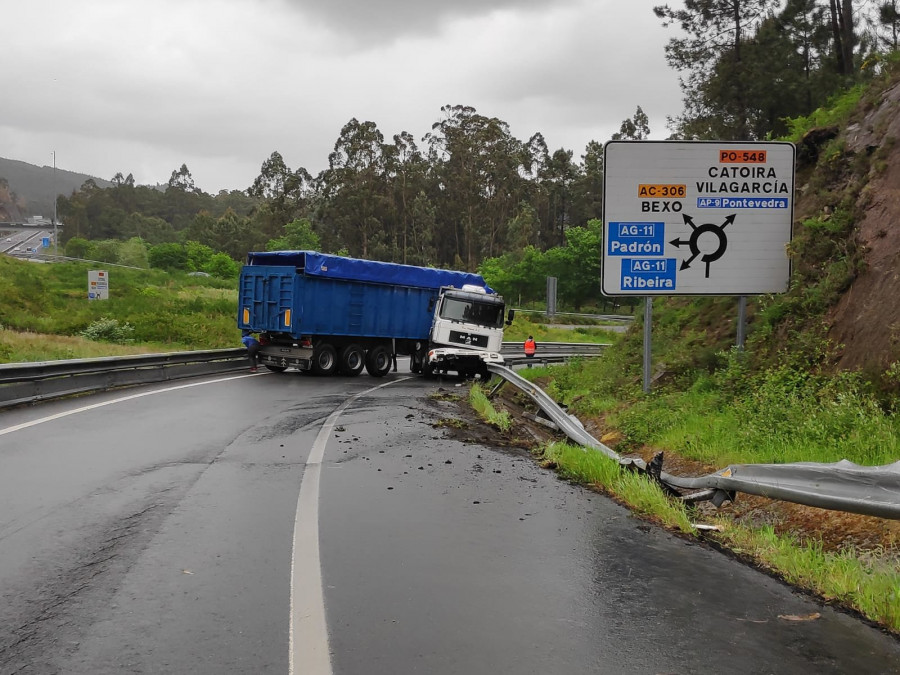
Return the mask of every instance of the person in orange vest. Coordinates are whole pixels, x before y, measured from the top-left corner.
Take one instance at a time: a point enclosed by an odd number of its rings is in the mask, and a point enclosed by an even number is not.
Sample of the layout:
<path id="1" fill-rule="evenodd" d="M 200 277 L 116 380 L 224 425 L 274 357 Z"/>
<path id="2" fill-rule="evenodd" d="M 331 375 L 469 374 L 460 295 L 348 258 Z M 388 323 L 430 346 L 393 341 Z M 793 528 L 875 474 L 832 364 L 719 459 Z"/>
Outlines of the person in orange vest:
<path id="1" fill-rule="evenodd" d="M 530 334 L 527 339 L 524 343 L 524 352 L 527 359 L 533 359 L 537 348 L 536 343 L 533 338 Z M 528 366 L 530 368 L 533 366 L 529 363 Z"/>

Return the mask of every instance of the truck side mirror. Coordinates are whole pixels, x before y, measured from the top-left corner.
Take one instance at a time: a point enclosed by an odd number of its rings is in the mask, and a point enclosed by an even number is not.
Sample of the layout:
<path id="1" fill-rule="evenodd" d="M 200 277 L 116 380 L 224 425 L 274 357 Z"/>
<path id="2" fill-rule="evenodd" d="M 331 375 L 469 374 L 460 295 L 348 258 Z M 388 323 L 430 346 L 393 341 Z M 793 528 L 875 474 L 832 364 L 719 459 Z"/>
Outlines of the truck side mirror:
<path id="1" fill-rule="evenodd" d="M 514 319 L 515 315 L 515 310 L 511 308 L 508 312 L 508 319 L 506 323 L 506 325 L 511 325 Z"/>

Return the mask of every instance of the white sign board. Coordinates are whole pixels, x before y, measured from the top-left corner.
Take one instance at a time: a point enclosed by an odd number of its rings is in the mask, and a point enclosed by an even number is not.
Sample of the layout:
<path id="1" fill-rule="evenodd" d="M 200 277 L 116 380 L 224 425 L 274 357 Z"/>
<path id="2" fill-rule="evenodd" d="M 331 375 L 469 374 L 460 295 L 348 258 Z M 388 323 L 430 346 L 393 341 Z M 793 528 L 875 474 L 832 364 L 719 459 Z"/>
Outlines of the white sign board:
<path id="1" fill-rule="evenodd" d="M 794 144 L 774 142 L 750 142 L 610 141 L 604 149 L 604 178 L 602 288 L 604 295 L 746 295 L 786 292 L 790 276 L 790 260 L 786 251 L 792 235 L 795 152 Z"/>
<path id="2" fill-rule="evenodd" d="M 88 298 L 91 300 L 105 300 L 109 298 L 108 278 L 108 273 L 104 270 L 93 270 L 88 272 Z"/>

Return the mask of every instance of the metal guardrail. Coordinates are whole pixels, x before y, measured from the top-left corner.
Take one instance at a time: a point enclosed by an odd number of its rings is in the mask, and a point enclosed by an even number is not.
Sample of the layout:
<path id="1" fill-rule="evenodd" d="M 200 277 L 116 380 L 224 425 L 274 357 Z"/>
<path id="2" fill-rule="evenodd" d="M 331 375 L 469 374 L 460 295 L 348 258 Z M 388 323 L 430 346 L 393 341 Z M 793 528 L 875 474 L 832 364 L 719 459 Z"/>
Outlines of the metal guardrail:
<path id="1" fill-rule="evenodd" d="M 506 367 L 490 365 L 489 370 L 512 383 L 532 398 L 553 423 L 575 443 L 598 451 L 626 467 L 646 472 L 672 492 L 682 489 L 701 491 L 682 497 L 686 501 L 712 500 L 717 506 L 739 492 L 818 507 L 900 520 L 900 461 L 880 467 L 860 466 L 845 460 L 833 464 L 813 463 L 733 465 L 707 476 L 695 477 L 674 476 L 661 470 L 661 462 L 648 464 L 639 459 L 623 458 L 589 434 L 578 419 L 562 410 L 545 392 Z M 123 386 L 145 384 L 244 369 L 247 364 L 246 350 L 231 349 L 0 365 L 0 408 Z M 547 348 L 554 344 L 562 351 L 570 347 L 570 354 L 543 355 L 544 360 L 566 360 L 577 354 L 576 347 L 582 350 L 581 355 L 598 355 L 606 345 L 569 343 L 544 343 Z M 521 343 L 504 343 L 503 352 L 515 352 L 521 349 Z M 529 359 L 510 356 L 508 362 L 525 362 Z"/>
<path id="2" fill-rule="evenodd" d="M 618 314 L 594 314 L 567 312 L 555 312 L 550 318 L 571 316 L 572 317 L 585 318 L 593 320 L 624 322 L 630 322 L 634 320 L 634 314 L 628 314 L 624 315 Z M 536 314 L 547 315 L 546 310 L 537 310 L 517 308 L 513 308 L 516 313 L 531 314 Z"/>
<path id="3" fill-rule="evenodd" d="M 505 363 L 515 366 L 524 364 L 539 365 L 546 365 L 550 363 L 563 363 L 574 357 L 592 357 L 599 356 L 610 345 L 605 343 L 558 343 L 542 342 L 538 344 L 538 350 L 534 357 L 529 358 L 524 355 L 524 346 L 522 342 L 504 342 L 501 349 Z"/>
<path id="4" fill-rule="evenodd" d="M 537 350 L 536 359 L 543 351 L 552 356 L 563 355 L 596 355 L 602 352 L 606 348 L 610 346 L 608 343 L 575 343 L 553 342 L 541 342 L 537 344 Z M 503 356 L 518 354 L 523 356 L 524 352 L 524 342 L 508 342 L 504 341 L 502 345 L 500 352 Z"/>
<path id="5" fill-rule="evenodd" d="M 565 412 L 541 389 L 507 367 L 490 365 L 488 369 L 525 392 L 568 438 L 579 445 L 597 450 L 627 468 L 633 468 L 649 474 L 676 495 L 679 489 L 701 491 L 681 497 L 688 502 L 710 500 L 717 506 L 734 498 L 734 493 L 739 492 L 816 507 L 900 520 L 900 461 L 884 466 L 862 466 L 845 460 L 835 463 L 810 463 L 731 465 L 710 475 L 697 477 L 675 476 L 662 471 L 662 459 L 649 465 L 641 459 L 624 458 L 589 434 L 578 419 Z"/>
<path id="6" fill-rule="evenodd" d="M 242 369 L 248 365 L 246 349 L 233 349 L 198 351 L 102 358 L 20 363 L 0 365 L 0 408 L 118 387 L 145 384 Z"/>
<path id="7" fill-rule="evenodd" d="M 159 354 L 7 364 L 0 365 L 0 408 L 120 387 L 138 385 L 237 370 L 247 366 L 247 354 L 244 348 L 181 352 Z M 575 343 L 542 343 L 547 352 L 531 362 L 561 362 L 575 354 L 598 354 L 607 345 Z M 509 355 L 523 352 L 522 342 L 505 342 L 501 351 Z M 511 357 L 510 362 L 526 361 L 523 355 L 521 359 Z"/>
<path id="8" fill-rule="evenodd" d="M 15 363 L 0 365 L 0 409 L 12 406 L 121 387 L 234 371 L 247 366 L 247 353 L 244 348 L 122 356 L 93 359 L 73 359 L 62 361 L 43 361 L 35 363 Z M 542 343 L 543 354 L 529 361 L 533 363 L 559 363 L 577 354 L 584 355 L 597 355 L 608 345 L 578 343 Z M 525 357 L 517 358 L 511 354 L 523 354 L 522 342 L 503 342 L 502 353 L 510 355 L 509 363 L 526 362 Z"/>

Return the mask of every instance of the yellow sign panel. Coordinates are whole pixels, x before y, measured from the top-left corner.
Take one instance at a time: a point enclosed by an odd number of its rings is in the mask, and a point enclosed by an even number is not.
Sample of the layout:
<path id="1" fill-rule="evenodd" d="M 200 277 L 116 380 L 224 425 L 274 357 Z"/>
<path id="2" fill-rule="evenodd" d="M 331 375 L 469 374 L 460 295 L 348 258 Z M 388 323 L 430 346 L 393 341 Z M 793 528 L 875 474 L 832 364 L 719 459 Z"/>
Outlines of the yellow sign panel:
<path id="1" fill-rule="evenodd" d="M 680 199 L 686 197 L 686 185 L 682 184 L 638 184 L 638 197 L 644 199 Z"/>

